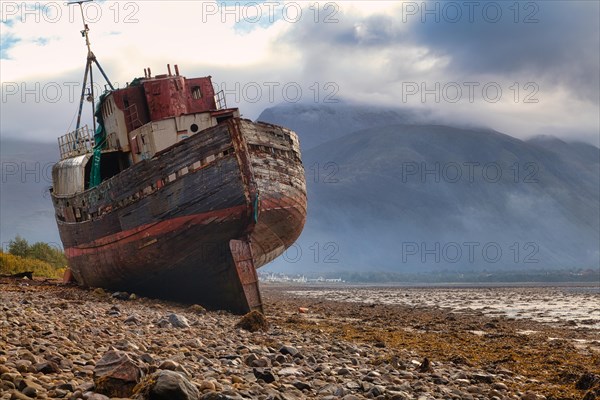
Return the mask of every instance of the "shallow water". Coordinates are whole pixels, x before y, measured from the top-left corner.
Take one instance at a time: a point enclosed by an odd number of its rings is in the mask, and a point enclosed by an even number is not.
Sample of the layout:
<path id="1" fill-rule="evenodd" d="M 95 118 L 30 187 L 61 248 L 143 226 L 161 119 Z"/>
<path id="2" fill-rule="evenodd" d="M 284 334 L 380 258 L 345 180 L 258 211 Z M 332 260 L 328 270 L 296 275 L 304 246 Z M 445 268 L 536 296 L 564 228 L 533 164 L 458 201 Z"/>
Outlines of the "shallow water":
<path id="1" fill-rule="evenodd" d="M 574 327 L 581 326 L 600 330 L 600 289 L 591 287 L 511 287 L 483 288 L 407 288 L 401 287 L 379 288 L 370 287 L 312 288 L 305 290 L 289 290 L 296 295 L 336 301 L 398 305 L 417 307 L 435 307 L 446 308 L 455 312 L 465 312 L 476 310 L 488 315 L 495 315 L 518 319 L 530 319 L 541 322 L 565 324 L 570 322 Z"/>

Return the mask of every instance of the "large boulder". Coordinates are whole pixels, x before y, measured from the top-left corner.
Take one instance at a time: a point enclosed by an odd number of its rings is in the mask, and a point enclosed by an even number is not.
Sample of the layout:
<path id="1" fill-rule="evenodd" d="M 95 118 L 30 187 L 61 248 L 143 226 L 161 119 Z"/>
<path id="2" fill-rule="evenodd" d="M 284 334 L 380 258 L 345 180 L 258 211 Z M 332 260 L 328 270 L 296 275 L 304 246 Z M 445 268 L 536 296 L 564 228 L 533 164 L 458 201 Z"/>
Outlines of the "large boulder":
<path id="1" fill-rule="evenodd" d="M 183 374 L 169 370 L 160 370 L 146 377 L 135 389 L 135 399 L 142 400 L 198 400 L 200 397 L 200 392 Z"/>
<path id="2" fill-rule="evenodd" d="M 96 392 L 111 397 L 117 397 L 126 398 L 131 396 L 135 387 L 143 375 L 143 371 L 138 365 L 127 353 L 116 350 L 108 350 L 96 364 L 94 371 L 94 380 Z"/>

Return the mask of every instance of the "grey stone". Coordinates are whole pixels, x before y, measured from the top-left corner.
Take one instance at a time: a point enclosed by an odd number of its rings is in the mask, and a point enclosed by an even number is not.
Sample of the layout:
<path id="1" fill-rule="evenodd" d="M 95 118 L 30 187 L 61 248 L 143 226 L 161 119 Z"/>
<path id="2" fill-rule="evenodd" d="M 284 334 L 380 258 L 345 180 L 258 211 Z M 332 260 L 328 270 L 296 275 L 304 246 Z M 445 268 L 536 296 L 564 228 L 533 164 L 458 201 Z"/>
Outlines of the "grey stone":
<path id="1" fill-rule="evenodd" d="M 172 324 L 171 325 L 177 328 L 189 328 L 190 326 L 189 322 L 186 317 L 173 313 L 167 316 L 168 321 Z"/>
<path id="2" fill-rule="evenodd" d="M 200 398 L 200 400 L 228 400 L 232 399 L 228 396 L 224 394 L 216 392 L 212 391 L 214 392 L 210 392 L 203 394 Z"/>
<path id="3" fill-rule="evenodd" d="M 35 388 L 31 386 L 26 386 L 22 391 L 23 394 L 29 397 L 34 398 L 38 396 L 38 390 Z"/>
<path id="4" fill-rule="evenodd" d="M 492 375 L 487 374 L 475 373 L 470 376 L 470 380 L 481 383 L 486 383 L 491 384 L 494 380 L 494 376 Z"/>
<path id="5" fill-rule="evenodd" d="M 86 394 L 84 394 L 84 399 L 89 400 L 110 400 L 110 398 L 102 394 L 96 393 L 90 393 L 86 398 Z"/>
<path id="6" fill-rule="evenodd" d="M 126 324 L 132 324 L 139 325 L 140 323 L 140 322 L 139 318 L 135 315 L 131 315 L 127 317 L 124 322 Z"/>
<path id="7" fill-rule="evenodd" d="M 253 368 L 253 373 L 257 380 L 262 380 L 266 383 L 271 383 L 273 382 L 277 379 L 270 369 L 262 368 Z"/>
<path id="8" fill-rule="evenodd" d="M 299 376 L 303 375 L 303 372 L 297 368 L 291 367 L 281 368 L 277 373 L 281 376 Z"/>
<path id="9" fill-rule="evenodd" d="M 45 362 L 39 363 L 35 365 L 35 368 L 36 372 L 45 373 L 43 374 L 57 373 L 61 372 L 59 366 L 55 363 L 51 361 L 47 361 Z"/>
<path id="10" fill-rule="evenodd" d="M 140 385 L 142 388 L 136 398 L 146 400 L 196 400 L 200 399 L 200 392 L 183 374 L 169 370 L 159 370 L 142 381 Z"/>
<path id="11" fill-rule="evenodd" d="M 311 385 L 305 382 L 299 381 L 297 381 L 293 383 L 293 386 L 302 391 L 311 389 Z"/>
<path id="12" fill-rule="evenodd" d="M 279 350 L 279 352 L 284 355 L 290 354 L 288 355 L 294 356 L 298 354 L 299 352 L 295 347 L 289 346 L 282 346 Z"/>
<path id="13" fill-rule="evenodd" d="M 114 298 L 121 300 L 128 300 L 130 297 L 129 293 L 125 292 L 115 292 L 110 295 Z"/>

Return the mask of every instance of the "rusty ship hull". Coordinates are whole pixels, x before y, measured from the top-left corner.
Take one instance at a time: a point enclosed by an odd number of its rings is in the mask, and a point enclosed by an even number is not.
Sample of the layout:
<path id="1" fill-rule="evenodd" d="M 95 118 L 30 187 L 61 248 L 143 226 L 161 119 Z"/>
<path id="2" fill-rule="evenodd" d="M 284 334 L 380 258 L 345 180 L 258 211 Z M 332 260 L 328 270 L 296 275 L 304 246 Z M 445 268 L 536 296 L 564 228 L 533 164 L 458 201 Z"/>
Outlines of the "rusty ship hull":
<path id="1" fill-rule="evenodd" d="M 62 195 L 54 191 L 52 195 L 59 231 L 73 276 L 81 285 L 133 292 L 142 295 L 200 304 L 213 309 L 225 309 L 238 313 L 262 308 L 256 270 L 283 253 L 299 237 L 305 222 L 307 204 L 305 178 L 296 133 L 282 127 L 237 118 L 230 118 L 161 150 L 148 159 L 138 162 L 94 187 L 74 194 Z M 54 180 L 61 179 L 58 167 Z"/>

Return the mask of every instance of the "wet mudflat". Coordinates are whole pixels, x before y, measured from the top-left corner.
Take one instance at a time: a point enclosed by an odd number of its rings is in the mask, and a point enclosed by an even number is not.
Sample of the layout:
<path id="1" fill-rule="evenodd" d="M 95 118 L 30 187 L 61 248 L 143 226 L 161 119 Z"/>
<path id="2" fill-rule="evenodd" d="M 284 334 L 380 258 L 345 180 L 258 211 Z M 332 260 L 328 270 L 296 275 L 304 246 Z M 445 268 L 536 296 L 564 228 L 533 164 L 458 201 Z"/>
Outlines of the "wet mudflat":
<path id="1" fill-rule="evenodd" d="M 476 309 L 455 310 L 421 303 L 389 304 L 354 302 L 302 293 L 307 288 L 269 285 L 262 286 L 269 326 L 266 331 L 249 332 L 236 326 L 241 317 L 224 312 L 206 312 L 200 307 L 111 293 L 48 282 L 4 279 L 0 281 L 0 399 L 56 398 L 101 400 L 106 398 L 273 399 L 493 399 L 591 399 L 600 394 L 600 372 L 599 331 L 591 324 L 576 322 L 544 322 L 526 318 L 514 319 Z M 117 364 L 123 367 L 118 375 L 103 375 Z"/>
<path id="2" fill-rule="evenodd" d="M 411 350 L 433 361 L 477 368 L 490 374 L 521 394 L 531 392 L 551 398 L 582 398 L 588 393 L 588 398 L 599 398 L 600 368 L 600 293 L 597 287 L 402 288 L 300 286 L 277 286 L 263 290 L 276 307 L 292 306 L 308 308 L 311 312 L 301 319 L 291 316 L 289 326 L 326 332 L 335 337 L 366 343 L 373 342 L 388 349 L 390 355 L 397 351 Z"/>
<path id="3" fill-rule="evenodd" d="M 300 296 L 313 297 L 321 299 L 356 303 L 392 305 L 419 307 L 425 306 L 442 308 L 452 312 L 460 312 L 481 311 L 484 315 L 504 316 L 509 318 L 522 319 L 561 324 L 565 323 L 569 326 L 584 326 L 600 330 L 600 286 L 585 285 L 581 284 L 568 286 L 533 286 L 459 287 L 321 287 L 291 289 L 287 292 Z"/>

